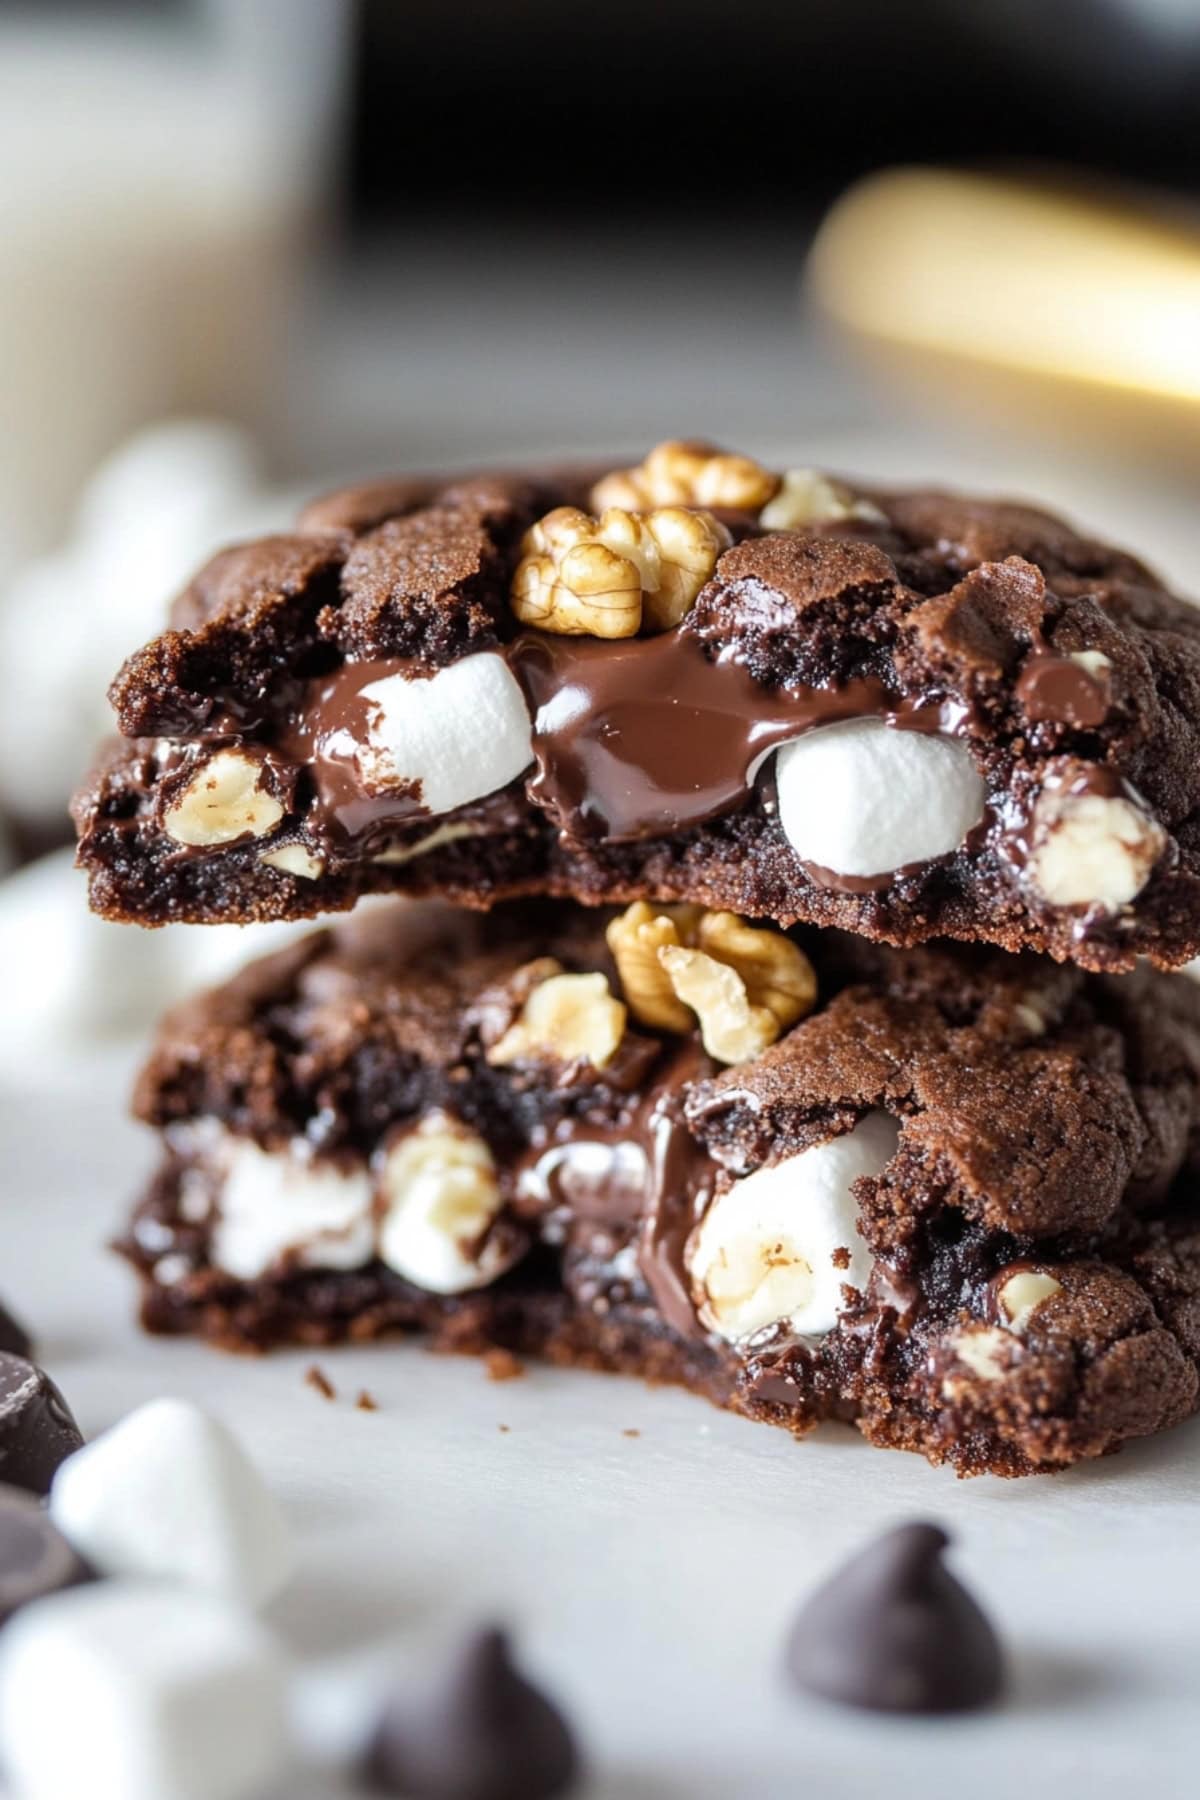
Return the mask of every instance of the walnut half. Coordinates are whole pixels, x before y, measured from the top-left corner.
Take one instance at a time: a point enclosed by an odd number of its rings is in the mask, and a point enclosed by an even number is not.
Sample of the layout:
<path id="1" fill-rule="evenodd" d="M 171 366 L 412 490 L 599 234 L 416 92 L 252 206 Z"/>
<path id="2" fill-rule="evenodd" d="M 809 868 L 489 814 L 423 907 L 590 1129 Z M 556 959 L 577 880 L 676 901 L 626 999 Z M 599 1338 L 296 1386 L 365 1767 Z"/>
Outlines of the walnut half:
<path id="1" fill-rule="evenodd" d="M 817 992 L 816 975 L 807 957 L 784 933 L 752 926 L 731 912 L 707 912 L 695 907 L 654 907 L 639 901 L 609 923 L 607 937 L 631 1011 L 640 1022 L 663 1030 L 687 1032 L 698 1022 L 705 1049 L 719 1062 L 736 1063 L 758 1054 L 813 1008 Z"/>
<path id="2" fill-rule="evenodd" d="M 774 497 L 781 479 L 747 456 L 723 452 L 710 444 L 673 440 L 658 444 L 637 467 L 615 471 L 601 479 L 592 490 L 591 503 L 598 511 L 613 506 L 637 511 L 666 506 L 714 507 L 756 512 Z"/>
<path id="3" fill-rule="evenodd" d="M 560 507 L 548 514 L 527 532 L 511 589 L 513 610 L 521 622 L 560 634 L 617 639 L 635 636 L 640 629 L 667 630 L 680 622 L 713 572 L 718 557 L 731 541 L 728 531 L 707 513 L 668 506 L 643 515 L 612 507 L 596 518 L 576 508 Z"/>

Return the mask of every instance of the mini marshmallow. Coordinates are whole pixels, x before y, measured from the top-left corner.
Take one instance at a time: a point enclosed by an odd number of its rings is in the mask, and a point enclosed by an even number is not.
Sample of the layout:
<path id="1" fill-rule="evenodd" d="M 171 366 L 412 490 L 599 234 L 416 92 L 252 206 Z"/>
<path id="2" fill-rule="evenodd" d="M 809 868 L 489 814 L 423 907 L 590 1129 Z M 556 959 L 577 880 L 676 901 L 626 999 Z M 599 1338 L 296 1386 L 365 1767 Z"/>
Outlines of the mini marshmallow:
<path id="1" fill-rule="evenodd" d="M 215 1266 L 244 1281 L 262 1277 L 287 1255 L 303 1266 L 345 1270 L 363 1267 L 375 1254 L 371 1183 L 365 1166 L 350 1168 L 313 1159 L 303 1141 L 286 1152 L 266 1152 L 250 1140 L 224 1135 L 211 1153 L 223 1174 L 212 1232 L 209 1257 Z"/>
<path id="2" fill-rule="evenodd" d="M 46 1076 L 61 1080 L 64 1058 L 78 1056 L 149 1025 L 177 998 L 199 987 L 225 979 L 246 962 L 312 930 L 309 921 L 205 927 L 172 924 L 152 933 L 132 931 L 89 912 L 71 849 L 63 849 L 27 865 L 0 882 L 0 963 L 5 975 L 4 1007 L 0 1009 L 0 1067 L 24 1083 Z"/>
<path id="3" fill-rule="evenodd" d="M 494 1162 L 486 1143 L 446 1115 L 435 1111 L 397 1141 L 383 1157 L 378 1175 L 385 1208 L 379 1230 L 379 1256 L 390 1268 L 418 1286 L 434 1293 L 451 1294 L 485 1286 L 504 1272 L 513 1259 L 513 1245 L 488 1233 L 503 1203 Z"/>
<path id="4" fill-rule="evenodd" d="M 0 798 L 17 817 L 59 819 L 98 739 L 112 727 L 105 688 L 126 654 L 160 629 L 164 604 L 204 559 L 223 544 L 276 528 L 287 515 L 287 499 L 261 488 L 257 454 L 240 428 L 217 421 L 179 420 L 136 434 L 97 470 L 83 495 L 74 534 L 64 546 L 18 570 L 0 598 L 0 666 L 22 669 L 22 681 L 10 683 L 0 715 Z"/>
<path id="5" fill-rule="evenodd" d="M 984 815 L 985 785 L 964 744 L 948 736 L 892 727 L 876 717 L 864 717 L 818 728 L 780 749 L 775 763 L 780 825 L 793 849 L 804 861 L 842 876 L 863 877 L 882 875 L 954 852 Z"/>
<path id="6" fill-rule="evenodd" d="M 361 696 L 379 708 L 357 757 L 362 778 L 371 791 L 387 791 L 408 782 L 419 781 L 421 803 L 434 815 L 442 814 L 503 788 L 529 766 L 533 758 L 531 721 L 522 691 L 502 656 L 486 651 L 459 660 L 426 679 L 408 679 L 397 673 L 365 686 Z"/>
<path id="7" fill-rule="evenodd" d="M 0 1647 L 0 1730 L 6 1775 L 23 1800 L 234 1800 L 255 1800 L 286 1771 L 288 1760 L 285 1660 L 258 1622 L 208 1595 L 139 1584 L 111 1583 L 77 1589 L 27 1607 L 5 1630 Z"/>
<path id="8" fill-rule="evenodd" d="M 899 1133 L 891 1117 L 871 1112 L 851 1132 L 760 1169 L 738 1181 L 711 1203 L 690 1245 L 686 1258 L 702 1322 L 723 1338 L 734 1343 L 779 1323 L 795 1334 L 818 1337 L 832 1330 L 844 1305 L 842 1284 L 864 1290 L 873 1260 L 858 1231 L 852 1184 L 861 1177 L 877 1175 L 895 1152 Z"/>
<path id="9" fill-rule="evenodd" d="M 249 1605 L 263 1604 L 284 1586 L 293 1569 L 291 1534 L 277 1503 L 235 1439 L 221 1424 L 190 1403 L 165 1397 L 143 1406 L 66 1461 L 55 1475 L 49 1502 L 52 1520 L 77 1552 L 101 1574 L 161 1579 L 211 1591 Z"/>

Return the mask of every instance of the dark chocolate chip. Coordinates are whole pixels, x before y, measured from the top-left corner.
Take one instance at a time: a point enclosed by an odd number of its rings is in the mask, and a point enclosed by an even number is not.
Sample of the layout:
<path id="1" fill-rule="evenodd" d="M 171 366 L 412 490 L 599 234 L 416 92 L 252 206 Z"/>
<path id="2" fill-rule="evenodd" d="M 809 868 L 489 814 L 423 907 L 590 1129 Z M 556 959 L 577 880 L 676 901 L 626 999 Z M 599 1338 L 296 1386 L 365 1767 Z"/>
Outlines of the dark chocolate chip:
<path id="1" fill-rule="evenodd" d="M 412 1800 L 546 1800 L 567 1791 L 579 1774 L 579 1757 L 570 1729 L 554 1704 L 520 1674 L 511 1661 L 505 1633 L 491 1628 L 474 1636 L 435 1695 L 422 1701 L 410 1695 L 397 1696 L 380 1722 L 366 1760 L 365 1777 L 377 1792 L 408 1796 Z"/>
<path id="2" fill-rule="evenodd" d="M 45 1372 L 23 1357 L 0 1352 L 0 1481 L 44 1497 L 60 1464 L 83 1445 L 83 1437 L 61 1393 Z"/>
<path id="3" fill-rule="evenodd" d="M 92 1573 L 67 1542 L 34 1496 L 18 1488 L 0 1484 L 0 1625 L 26 1604 L 93 1578 Z"/>
<path id="4" fill-rule="evenodd" d="M 33 1343 L 30 1335 L 20 1321 L 11 1314 L 6 1307 L 0 1304 L 0 1352 L 12 1354 L 26 1358 L 31 1356 L 33 1349 Z"/>
<path id="5" fill-rule="evenodd" d="M 911 1523 L 887 1533 L 838 1570 L 809 1600 L 795 1625 L 788 1649 L 788 1670 L 799 1685 L 826 1698 L 869 1709 L 904 1712 L 939 1712 L 981 1707 L 997 1699 L 1003 1684 L 1003 1657 L 997 1637 L 978 1605 L 942 1563 L 947 1534 L 935 1524 Z"/>

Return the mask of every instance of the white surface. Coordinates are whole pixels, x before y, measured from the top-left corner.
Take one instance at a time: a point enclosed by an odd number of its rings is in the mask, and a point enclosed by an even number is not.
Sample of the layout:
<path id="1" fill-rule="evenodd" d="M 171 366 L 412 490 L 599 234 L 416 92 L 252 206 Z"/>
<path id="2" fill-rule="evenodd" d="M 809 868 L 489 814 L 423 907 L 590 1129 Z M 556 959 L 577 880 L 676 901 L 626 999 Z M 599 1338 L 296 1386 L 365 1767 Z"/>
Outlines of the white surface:
<path id="1" fill-rule="evenodd" d="M 281 1591 L 292 1574 L 294 1559 L 290 1529 L 271 1490 L 228 1428 L 192 1402 L 163 1396 L 138 1408 L 66 1460 L 55 1475 L 48 1506 L 54 1523 L 87 1564 L 105 1576 L 165 1581 L 205 1589 L 247 1608 L 261 1605 Z"/>
<path id="2" fill-rule="evenodd" d="M 44 1357 L 90 1436 L 164 1391 L 194 1398 L 236 1429 L 283 1502 L 300 1537 L 300 1574 L 266 1616 L 303 1658 L 337 1658 L 389 1634 L 409 1656 L 459 1623 L 491 1614 L 514 1622 L 527 1663 L 568 1705 L 592 1757 L 590 1800 L 836 1800 L 918 1792 L 932 1800 L 1013 1800 L 1087 1792 L 1091 1800 L 1125 1800 L 1132 1787 L 1162 1800 L 1193 1793 L 1200 1740 L 1200 1549 L 1196 1497 L 1200 1425 L 1056 1479 L 963 1483 L 910 1457 L 870 1450 L 852 1431 L 829 1428 L 805 1444 L 713 1411 L 693 1397 L 609 1378 L 534 1370 L 515 1383 L 490 1384 L 479 1365 L 396 1345 L 320 1353 L 339 1398 L 328 1404 L 302 1382 L 311 1352 L 235 1360 L 190 1342 L 147 1342 L 132 1326 L 132 1280 L 103 1246 L 152 1159 L 148 1138 L 120 1118 L 126 1074 L 113 1059 L 60 1095 L 0 1097 L 3 1292 L 39 1332 Z M 956 1535 L 955 1563 L 1002 1628 L 1014 1661 L 1014 1699 L 995 1715 L 944 1722 L 890 1721 L 845 1713 L 789 1694 L 778 1674 L 784 1636 L 798 1602 L 833 1562 L 874 1531 L 911 1515 L 938 1516 Z M 329 1777 L 287 1784 L 287 1800 L 341 1794 Z M 353 1409 L 359 1387 L 377 1397 L 378 1413 Z M 336 1713 L 337 1690 L 322 1683 L 317 1697 Z M 313 1702 L 304 1709 L 314 1737 L 322 1726 Z"/>
<path id="3" fill-rule="evenodd" d="M 0 1641 L 0 1738 L 24 1800 L 182 1800 L 253 1800 L 288 1764 L 285 1664 L 271 1638 L 255 1621 L 211 1596 L 132 1583 L 107 1583 L 73 1590 L 26 1609 Z"/>

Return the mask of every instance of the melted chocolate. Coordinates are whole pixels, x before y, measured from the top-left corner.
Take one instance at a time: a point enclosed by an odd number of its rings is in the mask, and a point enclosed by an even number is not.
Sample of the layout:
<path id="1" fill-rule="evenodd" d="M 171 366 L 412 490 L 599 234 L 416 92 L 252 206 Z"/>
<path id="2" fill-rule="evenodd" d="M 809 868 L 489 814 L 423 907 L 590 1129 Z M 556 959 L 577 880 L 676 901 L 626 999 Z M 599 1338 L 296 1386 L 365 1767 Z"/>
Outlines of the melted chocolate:
<path id="1" fill-rule="evenodd" d="M 569 838 L 620 842 L 672 832 L 737 808 L 748 799 L 761 760 L 773 749 L 818 726 L 869 714 L 909 728 L 933 731 L 954 727 L 939 707 L 893 700 L 875 678 L 854 679 L 838 689 L 764 688 L 732 654 L 710 659 L 694 634 L 677 629 L 654 638 L 609 642 L 527 632 L 512 646 L 509 659 L 533 712 L 536 767 L 527 792 Z"/>
<path id="2" fill-rule="evenodd" d="M 1037 651 L 1027 659 L 1016 685 L 1016 696 L 1027 718 L 1033 723 L 1054 722 L 1080 729 L 1098 728 L 1107 717 L 1110 699 L 1107 680 L 1092 673 L 1068 656 L 1061 656 L 1049 651 Z"/>
<path id="3" fill-rule="evenodd" d="M 764 759 L 774 749 L 819 726 L 868 715 L 908 730 L 958 732 L 966 719 L 961 705 L 894 698 L 875 677 L 858 677 L 837 688 L 765 688 L 732 653 L 710 658 L 694 634 L 678 629 L 653 638 L 613 642 L 526 631 L 505 653 L 532 711 L 535 769 L 526 786 L 530 800 L 548 814 L 566 839 L 624 843 L 697 825 L 746 803 Z M 426 813 L 417 781 L 372 792 L 364 782 L 360 754 L 377 713 L 362 690 L 395 673 L 420 680 L 418 665 L 385 660 L 354 663 L 309 683 L 304 699 L 278 740 L 279 751 L 310 772 L 313 794 L 306 819 L 318 836 L 335 842 L 374 840 Z M 813 878 L 829 886 L 844 879 L 816 869 Z"/>
<path id="4" fill-rule="evenodd" d="M 550 1144 L 533 1146 L 516 1167 L 513 1208 L 522 1213 L 562 1213 L 564 1223 L 623 1225 L 635 1230 L 638 1267 L 665 1321 L 685 1338 L 703 1335 L 691 1298 L 684 1262 L 685 1242 L 711 1196 L 716 1165 L 694 1140 L 684 1121 L 684 1104 L 690 1084 L 713 1075 L 716 1067 L 693 1038 L 675 1048 L 660 1075 L 628 1118 L 616 1124 L 581 1126 L 577 1120 L 564 1121 Z"/>
<path id="5" fill-rule="evenodd" d="M 420 679 L 419 666 L 391 659 L 351 663 L 308 684 L 304 699 L 287 730 L 279 738 L 279 749 L 297 764 L 307 767 L 314 790 L 306 821 L 320 836 L 341 840 L 370 839 L 396 826 L 430 814 L 421 802 L 420 781 L 399 782 L 385 792 L 371 792 L 363 781 L 358 756 L 379 713 L 378 703 L 364 697 L 363 690 L 379 680 L 400 674 Z"/>

